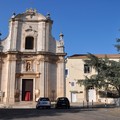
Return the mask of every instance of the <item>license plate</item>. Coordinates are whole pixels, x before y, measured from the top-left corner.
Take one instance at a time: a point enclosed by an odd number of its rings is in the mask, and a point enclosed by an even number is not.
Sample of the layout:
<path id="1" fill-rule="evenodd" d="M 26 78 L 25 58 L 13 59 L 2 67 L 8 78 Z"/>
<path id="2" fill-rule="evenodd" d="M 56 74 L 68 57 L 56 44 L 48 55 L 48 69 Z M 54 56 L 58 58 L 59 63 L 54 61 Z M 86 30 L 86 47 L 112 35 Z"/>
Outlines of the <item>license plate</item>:
<path id="1" fill-rule="evenodd" d="M 42 104 L 47 104 L 47 102 L 42 102 Z"/>

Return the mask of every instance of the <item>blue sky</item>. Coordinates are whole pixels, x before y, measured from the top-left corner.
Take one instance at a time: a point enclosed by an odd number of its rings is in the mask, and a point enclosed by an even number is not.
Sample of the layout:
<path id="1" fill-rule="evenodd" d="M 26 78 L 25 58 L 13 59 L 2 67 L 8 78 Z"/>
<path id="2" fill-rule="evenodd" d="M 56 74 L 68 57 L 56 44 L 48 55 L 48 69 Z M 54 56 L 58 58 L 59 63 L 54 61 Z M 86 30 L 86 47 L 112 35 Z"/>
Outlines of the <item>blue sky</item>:
<path id="1" fill-rule="evenodd" d="M 54 21 L 53 26 L 52 33 L 54 37 L 58 40 L 59 38 L 59 32 L 63 32 L 64 36 L 65 46 L 65 51 L 67 52 L 68 56 L 74 54 L 85 54 L 88 52 L 95 54 L 111 54 L 118 53 L 114 46 L 115 43 L 117 38 L 120 38 L 120 0 L 0 0 L 0 31 L 2 34 L 1 39 L 5 38 L 8 34 L 8 24 L 9 20 L 12 15 L 13 11 L 17 14 L 22 13 L 27 10 L 25 9 L 31 8 L 35 8 L 39 12 L 45 15 L 49 12 L 51 15 L 51 19 Z"/>

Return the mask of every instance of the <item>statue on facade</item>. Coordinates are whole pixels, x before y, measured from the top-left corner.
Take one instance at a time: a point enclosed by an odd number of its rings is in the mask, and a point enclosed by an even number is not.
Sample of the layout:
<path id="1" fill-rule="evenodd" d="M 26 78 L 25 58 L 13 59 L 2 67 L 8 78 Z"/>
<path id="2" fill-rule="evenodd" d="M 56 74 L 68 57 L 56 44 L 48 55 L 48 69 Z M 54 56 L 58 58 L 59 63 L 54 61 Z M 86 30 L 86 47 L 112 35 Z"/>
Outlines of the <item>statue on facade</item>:
<path id="1" fill-rule="evenodd" d="M 31 69 L 31 63 L 30 62 L 26 62 L 26 71 L 30 71 Z"/>

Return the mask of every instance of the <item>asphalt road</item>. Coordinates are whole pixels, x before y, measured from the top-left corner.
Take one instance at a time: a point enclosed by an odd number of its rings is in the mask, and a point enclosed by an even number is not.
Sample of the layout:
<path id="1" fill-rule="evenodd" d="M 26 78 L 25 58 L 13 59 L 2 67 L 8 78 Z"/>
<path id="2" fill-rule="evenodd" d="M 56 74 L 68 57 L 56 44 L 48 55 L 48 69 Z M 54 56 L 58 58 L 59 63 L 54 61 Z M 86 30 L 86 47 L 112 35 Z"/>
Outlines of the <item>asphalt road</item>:
<path id="1" fill-rule="evenodd" d="M 25 119 L 34 120 L 69 120 L 67 119 L 72 120 L 120 120 L 120 107 L 119 109 L 115 108 L 110 108 L 94 109 L 95 108 L 88 109 L 84 109 L 73 108 L 69 109 L 39 109 L 41 110 L 33 109 L 0 109 L 0 120 L 9 120 L 7 119 L 14 120 L 27 120 Z"/>

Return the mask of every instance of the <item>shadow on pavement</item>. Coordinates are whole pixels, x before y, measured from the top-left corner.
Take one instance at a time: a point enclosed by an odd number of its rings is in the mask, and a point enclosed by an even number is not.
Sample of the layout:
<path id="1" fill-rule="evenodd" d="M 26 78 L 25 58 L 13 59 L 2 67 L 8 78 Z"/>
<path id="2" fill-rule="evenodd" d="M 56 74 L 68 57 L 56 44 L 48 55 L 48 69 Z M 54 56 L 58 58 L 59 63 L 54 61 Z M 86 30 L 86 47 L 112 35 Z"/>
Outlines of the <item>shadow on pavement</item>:
<path id="1" fill-rule="evenodd" d="M 24 118 L 28 119 L 29 118 L 35 117 L 50 116 L 61 116 L 62 114 L 69 113 L 77 113 L 83 111 L 78 107 L 73 107 L 69 109 L 53 109 L 55 108 L 47 109 L 38 109 L 40 110 L 34 109 L 29 108 L 31 109 L 0 109 L 0 119 L 4 120 L 9 119 L 16 119 L 20 118 L 20 119 Z M 91 111 L 90 109 L 87 110 Z"/>
<path id="2" fill-rule="evenodd" d="M 51 110 L 46 109 L 42 109 L 38 110 L 34 109 L 0 109 L 0 119 L 4 120 L 9 119 L 25 118 L 27 118 L 25 119 L 34 117 L 49 116 L 56 116 L 60 115 L 58 110 L 50 109 Z"/>
<path id="3" fill-rule="evenodd" d="M 40 109 L 38 110 L 34 108 L 35 109 L 31 108 L 25 109 L 26 108 L 22 109 L 18 109 L 14 108 L 13 110 L 13 108 L 9 109 L 0 109 L 0 119 L 4 120 L 9 119 L 18 119 L 27 118 L 25 119 L 37 117 L 50 116 L 61 116 L 62 114 L 69 113 L 75 113 L 87 111 L 97 111 L 101 108 L 112 108 L 116 107 L 113 105 L 109 106 L 111 105 L 96 105 L 98 106 L 93 105 L 95 106 L 90 107 L 92 106 L 87 107 L 89 106 L 80 107 L 82 106 L 71 106 L 71 108 L 69 109 L 57 109 L 53 108 L 49 109 Z"/>

